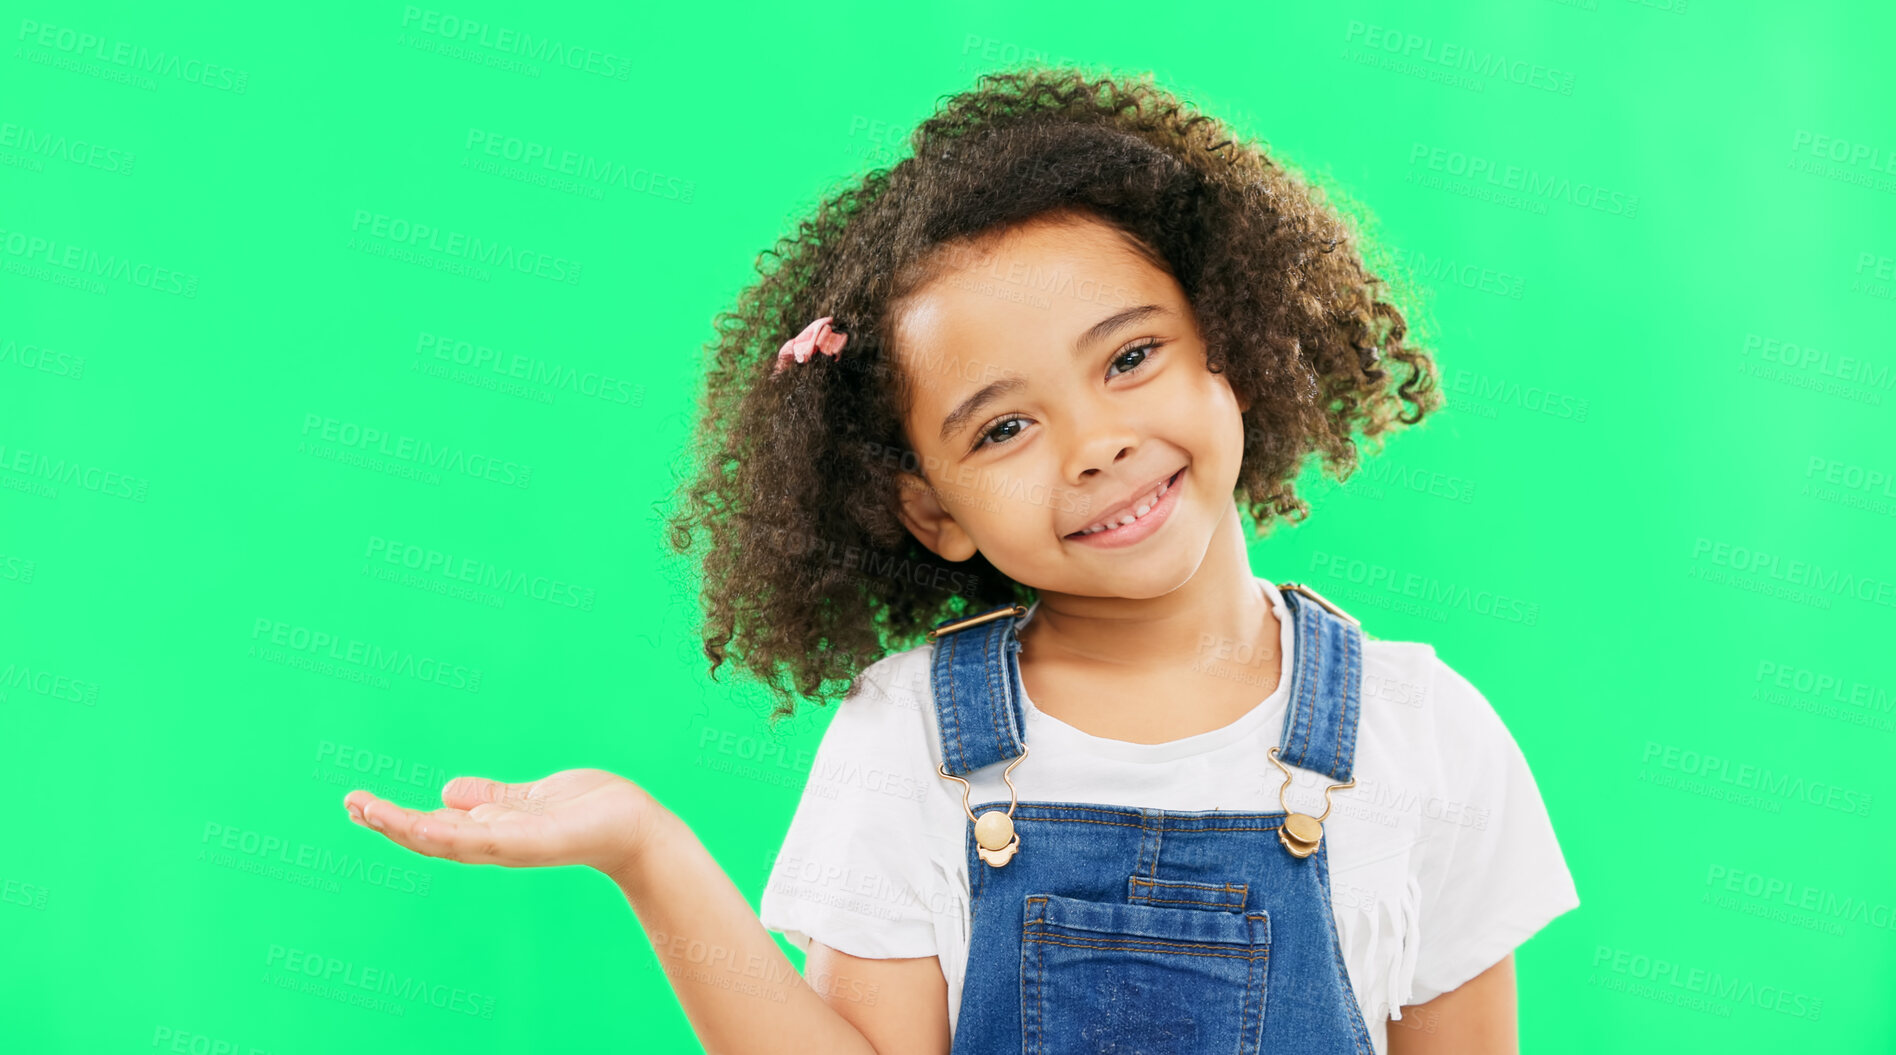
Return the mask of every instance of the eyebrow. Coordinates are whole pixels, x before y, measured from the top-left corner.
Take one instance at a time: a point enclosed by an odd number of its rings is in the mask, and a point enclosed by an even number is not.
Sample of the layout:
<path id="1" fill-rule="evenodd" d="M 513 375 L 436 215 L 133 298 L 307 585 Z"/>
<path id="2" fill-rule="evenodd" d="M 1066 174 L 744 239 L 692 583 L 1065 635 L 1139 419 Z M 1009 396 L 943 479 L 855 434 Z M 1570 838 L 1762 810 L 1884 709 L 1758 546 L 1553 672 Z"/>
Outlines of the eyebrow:
<path id="1" fill-rule="evenodd" d="M 1019 374 L 1011 374 L 988 384 L 962 401 L 946 417 L 940 429 L 940 440 L 945 443 L 985 406 L 999 396 L 1024 386 L 1027 380 Z M 1104 339 L 1123 327 L 1135 324 L 1155 315 L 1165 314 L 1167 309 L 1158 305 L 1147 304 L 1124 309 L 1101 320 L 1086 330 L 1076 341 L 1072 350 L 1075 355 L 1081 354 L 1090 346 Z"/>

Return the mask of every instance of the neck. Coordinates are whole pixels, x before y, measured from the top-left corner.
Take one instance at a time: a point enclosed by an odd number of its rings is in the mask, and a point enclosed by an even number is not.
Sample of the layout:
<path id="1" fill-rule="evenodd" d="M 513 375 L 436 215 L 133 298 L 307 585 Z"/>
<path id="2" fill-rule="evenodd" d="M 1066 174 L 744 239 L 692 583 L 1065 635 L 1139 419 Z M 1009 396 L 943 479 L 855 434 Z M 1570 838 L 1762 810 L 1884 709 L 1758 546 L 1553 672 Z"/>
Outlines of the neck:
<path id="1" fill-rule="evenodd" d="M 1216 527 L 1204 559 L 1189 580 L 1167 594 L 1151 598 L 1096 597 L 1041 591 L 1033 618 L 1020 632 L 1023 661 L 1031 654 L 1036 662 L 1074 660 L 1124 667 L 1161 670 L 1191 667 L 1211 647 L 1229 647 L 1276 653 L 1278 628 L 1270 612 L 1270 603 L 1250 567 L 1241 518 L 1234 499 Z"/>

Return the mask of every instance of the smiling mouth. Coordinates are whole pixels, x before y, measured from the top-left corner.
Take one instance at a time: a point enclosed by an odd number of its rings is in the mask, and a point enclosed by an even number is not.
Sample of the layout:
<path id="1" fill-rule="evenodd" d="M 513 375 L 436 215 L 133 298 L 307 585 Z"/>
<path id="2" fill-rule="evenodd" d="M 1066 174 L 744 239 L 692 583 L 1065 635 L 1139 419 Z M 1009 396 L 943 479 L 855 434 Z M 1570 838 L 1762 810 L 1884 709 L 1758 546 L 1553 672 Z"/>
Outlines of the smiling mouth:
<path id="1" fill-rule="evenodd" d="M 1113 530 L 1139 521 L 1152 514 L 1181 479 L 1186 467 L 1182 467 L 1133 508 L 1112 517 L 1110 521 L 1103 521 L 1080 531 L 1068 534 L 1067 539 L 1078 539 Z"/>

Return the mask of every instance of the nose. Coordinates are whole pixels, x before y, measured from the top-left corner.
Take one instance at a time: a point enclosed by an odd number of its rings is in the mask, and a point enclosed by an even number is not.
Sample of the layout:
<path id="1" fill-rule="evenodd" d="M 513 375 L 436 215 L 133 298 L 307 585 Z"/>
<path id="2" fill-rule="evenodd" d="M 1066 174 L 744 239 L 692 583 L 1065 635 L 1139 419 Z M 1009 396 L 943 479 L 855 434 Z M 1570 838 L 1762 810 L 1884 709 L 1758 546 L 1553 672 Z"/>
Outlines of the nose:
<path id="1" fill-rule="evenodd" d="M 1070 485 L 1077 486 L 1125 462 L 1137 451 L 1140 433 L 1128 419 L 1124 408 L 1114 407 L 1110 402 L 1096 400 L 1087 405 L 1076 406 L 1072 419 L 1073 436 L 1063 469 L 1063 477 Z"/>

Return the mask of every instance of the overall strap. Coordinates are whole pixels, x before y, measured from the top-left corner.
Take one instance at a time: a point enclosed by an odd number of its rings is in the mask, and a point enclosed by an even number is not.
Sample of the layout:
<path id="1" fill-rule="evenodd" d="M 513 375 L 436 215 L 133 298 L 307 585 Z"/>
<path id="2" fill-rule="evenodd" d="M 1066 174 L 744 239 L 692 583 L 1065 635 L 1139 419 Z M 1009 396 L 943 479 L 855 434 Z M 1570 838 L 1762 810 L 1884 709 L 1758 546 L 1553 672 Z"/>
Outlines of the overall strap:
<path id="1" fill-rule="evenodd" d="M 941 622 L 927 635 L 936 643 L 930 676 L 945 770 L 961 777 L 978 768 L 1018 758 L 1024 751 L 1024 722 L 1018 668 L 1014 658 L 1022 646 L 1014 628 L 1019 617 L 1025 614 L 1026 606 L 1007 604 L 975 615 Z"/>
<path id="2" fill-rule="evenodd" d="M 1278 758 L 1285 763 L 1328 776 L 1336 782 L 1351 781 L 1361 704 L 1363 634 L 1357 622 L 1304 585 L 1288 581 L 1277 585 L 1293 617 L 1294 661 L 1290 692 Z"/>

